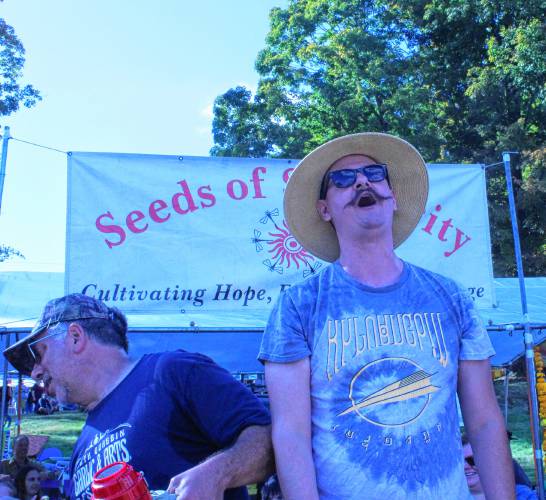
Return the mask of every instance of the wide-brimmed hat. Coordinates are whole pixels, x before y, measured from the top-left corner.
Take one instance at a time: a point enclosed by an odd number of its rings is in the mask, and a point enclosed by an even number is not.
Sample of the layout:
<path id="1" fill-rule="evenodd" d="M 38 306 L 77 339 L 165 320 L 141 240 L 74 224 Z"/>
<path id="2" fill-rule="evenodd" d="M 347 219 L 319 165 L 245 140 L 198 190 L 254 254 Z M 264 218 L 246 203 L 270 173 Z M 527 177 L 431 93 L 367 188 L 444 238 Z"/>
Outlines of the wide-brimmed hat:
<path id="1" fill-rule="evenodd" d="M 34 358 L 28 344 L 37 338 L 36 337 L 44 331 L 54 326 L 58 323 L 97 318 L 104 319 L 113 319 L 113 314 L 112 309 L 102 302 L 86 295 L 75 293 L 51 300 L 45 306 L 41 316 L 29 335 L 7 348 L 3 353 L 8 360 L 17 370 L 26 375 L 30 375 L 34 365 Z"/>
<path id="2" fill-rule="evenodd" d="M 386 164 L 391 185 L 396 197 L 397 207 L 393 222 L 393 239 L 395 248 L 401 244 L 413 231 L 424 212 L 428 194 L 429 183 L 425 162 L 418 151 L 409 143 L 397 137 L 382 133 L 359 133 L 341 137 L 330 141 L 312 151 L 303 159 L 292 173 L 286 188 L 284 198 L 284 215 L 292 234 L 304 248 L 314 255 L 326 261 L 335 261 L 339 256 L 339 243 L 333 226 L 321 218 L 316 207 L 322 180 L 325 174 L 334 162 L 343 157 L 356 154 L 366 155 L 378 162 Z"/>

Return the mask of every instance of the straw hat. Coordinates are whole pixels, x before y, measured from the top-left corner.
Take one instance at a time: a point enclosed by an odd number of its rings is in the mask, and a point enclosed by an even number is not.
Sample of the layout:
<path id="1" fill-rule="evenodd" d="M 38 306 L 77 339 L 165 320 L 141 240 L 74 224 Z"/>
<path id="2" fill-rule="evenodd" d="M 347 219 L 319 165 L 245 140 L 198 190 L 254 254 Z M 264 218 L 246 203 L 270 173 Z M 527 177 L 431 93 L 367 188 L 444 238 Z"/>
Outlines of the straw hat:
<path id="1" fill-rule="evenodd" d="M 317 148 L 306 156 L 292 173 L 286 188 L 284 199 L 284 210 L 285 218 L 292 234 L 305 249 L 321 259 L 334 262 L 339 256 L 339 246 L 336 233 L 332 225 L 321 218 L 316 209 L 322 179 L 332 164 L 337 160 L 348 155 L 359 154 L 369 156 L 379 163 L 387 164 L 390 182 L 395 194 L 398 208 L 394 215 L 393 226 L 394 248 L 398 247 L 412 232 L 424 212 L 428 194 L 428 176 L 425 163 L 420 154 L 411 144 L 397 137 L 381 133 L 358 133 L 334 139 Z"/>

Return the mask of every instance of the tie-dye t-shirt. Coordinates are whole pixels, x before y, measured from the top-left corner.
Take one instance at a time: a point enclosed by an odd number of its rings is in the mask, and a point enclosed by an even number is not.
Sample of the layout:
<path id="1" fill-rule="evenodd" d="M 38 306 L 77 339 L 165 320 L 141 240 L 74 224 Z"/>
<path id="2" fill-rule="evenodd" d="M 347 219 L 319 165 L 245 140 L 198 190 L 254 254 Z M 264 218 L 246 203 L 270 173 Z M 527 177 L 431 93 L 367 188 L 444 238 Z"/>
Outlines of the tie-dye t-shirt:
<path id="1" fill-rule="evenodd" d="M 449 498 L 454 499 L 470 498 L 465 478 L 456 406 L 458 360 L 484 360 L 495 353 L 470 298 L 463 289 L 449 279 L 407 263 L 397 284 L 379 288 L 368 287 L 349 276 L 337 262 L 319 274 L 284 291 L 272 312 L 265 332 L 259 356 L 260 360 L 281 363 L 291 362 L 310 356 L 312 413 L 312 445 L 320 499 L 363 499 L 376 500 Z"/>

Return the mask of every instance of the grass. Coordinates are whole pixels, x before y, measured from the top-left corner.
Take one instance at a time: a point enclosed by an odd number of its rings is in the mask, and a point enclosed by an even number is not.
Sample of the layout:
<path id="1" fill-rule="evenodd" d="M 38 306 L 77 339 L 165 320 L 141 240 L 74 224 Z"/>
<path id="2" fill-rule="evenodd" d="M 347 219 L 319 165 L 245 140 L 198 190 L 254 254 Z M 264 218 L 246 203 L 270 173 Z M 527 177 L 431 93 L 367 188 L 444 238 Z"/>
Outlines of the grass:
<path id="1" fill-rule="evenodd" d="M 518 461 L 532 481 L 535 482 L 535 471 L 533 457 L 532 440 L 530 424 L 529 409 L 527 391 L 527 382 L 523 379 L 518 379 L 514 381 L 510 380 L 509 388 L 508 407 L 508 422 L 507 427 L 512 433 L 511 449 L 513 457 Z M 504 380 L 495 381 L 495 388 L 498 400 L 502 410 L 504 411 Z"/>
<path id="2" fill-rule="evenodd" d="M 532 441 L 530 428 L 526 381 L 522 379 L 510 381 L 508 404 L 508 429 L 514 434 L 511 443 L 512 453 L 514 457 L 522 466 L 533 482 L 535 481 L 535 474 L 533 458 Z M 21 432 L 25 434 L 43 434 L 51 436 L 46 446 L 59 448 L 65 456 L 70 456 L 74 445 L 85 421 L 85 413 L 79 412 L 64 412 L 48 416 L 24 416 L 21 427 Z M 503 380 L 495 381 L 495 388 L 500 406 L 504 411 L 504 385 Z M 14 433 L 14 425 L 11 432 Z"/>
<path id="3" fill-rule="evenodd" d="M 70 456 L 76 441 L 85 422 L 86 414 L 82 412 L 64 412 L 46 416 L 37 416 L 39 415 L 23 416 L 21 424 L 21 434 L 41 434 L 51 436 L 48 441 L 46 447 L 58 447 L 62 452 L 63 456 Z M 15 430 L 13 424 L 12 429 L 13 434 Z"/>

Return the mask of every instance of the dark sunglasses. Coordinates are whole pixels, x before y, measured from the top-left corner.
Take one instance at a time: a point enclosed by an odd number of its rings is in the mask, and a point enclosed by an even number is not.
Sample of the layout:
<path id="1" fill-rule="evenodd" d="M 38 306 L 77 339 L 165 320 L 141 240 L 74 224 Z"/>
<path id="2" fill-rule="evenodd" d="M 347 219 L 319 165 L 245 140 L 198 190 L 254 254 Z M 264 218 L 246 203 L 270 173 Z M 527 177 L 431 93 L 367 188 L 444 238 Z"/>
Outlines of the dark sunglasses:
<path id="1" fill-rule="evenodd" d="M 464 459 L 471 467 L 475 467 L 475 463 L 474 458 L 473 456 L 467 456 L 469 457 L 465 457 L 465 459 Z"/>
<path id="2" fill-rule="evenodd" d="M 387 165 L 383 164 L 372 164 L 352 169 L 343 169 L 327 172 L 323 178 L 321 185 L 320 195 L 320 199 L 325 199 L 328 189 L 330 181 L 338 188 L 347 188 L 355 184 L 358 173 L 365 175 L 370 182 L 380 182 L 386 179 L 390 184 L 388 176 Z"/>

